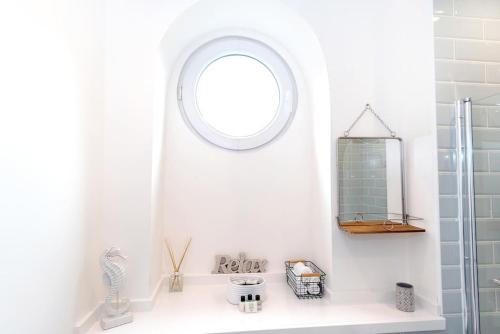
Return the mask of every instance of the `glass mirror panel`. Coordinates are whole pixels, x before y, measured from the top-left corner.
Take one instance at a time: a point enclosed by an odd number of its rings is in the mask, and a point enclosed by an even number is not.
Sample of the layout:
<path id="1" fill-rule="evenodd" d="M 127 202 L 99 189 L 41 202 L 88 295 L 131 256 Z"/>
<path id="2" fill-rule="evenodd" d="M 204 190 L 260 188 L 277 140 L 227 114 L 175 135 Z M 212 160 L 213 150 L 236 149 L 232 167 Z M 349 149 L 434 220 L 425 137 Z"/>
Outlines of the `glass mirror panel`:
<path id="1" fill-rule="evenodd" d="M 339 217 L 340 221 L 365 220 L 382 220 L 391 219 L 391 214 L 401 215 L 403 211 L 403 190 L 401 141 L 397 138 L 339 138 L 337 147 L 338 155 Z"/>

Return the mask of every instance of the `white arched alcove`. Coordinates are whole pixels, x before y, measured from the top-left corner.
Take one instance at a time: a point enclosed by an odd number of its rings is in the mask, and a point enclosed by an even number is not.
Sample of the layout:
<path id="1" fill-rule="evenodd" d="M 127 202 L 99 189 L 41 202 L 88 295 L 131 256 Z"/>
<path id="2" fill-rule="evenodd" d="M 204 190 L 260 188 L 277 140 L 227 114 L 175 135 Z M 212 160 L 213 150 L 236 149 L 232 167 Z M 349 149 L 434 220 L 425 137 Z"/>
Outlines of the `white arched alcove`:
<path id="1" fill-rule="evenodd" d="M 183 271 L 189 275 L 205 275 L 211 272 L 215 255 L 223 253 L 235 256 L 243 250 L 248 256 L 268 258 L 268 272 L 280 272 L 284 270 L 283 261 L 289 258 L 306 257 L 313 259 L 326 271 L 330 271 L 331 261 L 330 124 L 330 108 L 328 74 L 322 50 L 314 32 L 298 13 L 280 1 L 274 0 L 243 1 L 225 0 L 204 0 L 197 3 L 180 15 L 170 26 L 161 42 L 159 53 L 161 67 L 159 78 L 164 94 L 158 94 L 156 116 L 163 126 L 157 126 L 157 131 L 161 131 L 161 143 L 156 148 L 162 152 L 158 161 L 161 185 L 156 200 L 160 219 L 164 224 L 164 234 L 179 248 L 188 236 L 193 236 L 193 243 Z M 208 143 L 195 134 L 185 122 L 179 109 L 176 90 L 182 67 L 193 51 L 208 41 L 229 35 L 250 38 L 264 43 L 276 51 L 288 64 L 296 81 L 298 95 L 295 115 L 287 129 L 271 142 L 258 148 L 241 152 L 225 150 Z"/>

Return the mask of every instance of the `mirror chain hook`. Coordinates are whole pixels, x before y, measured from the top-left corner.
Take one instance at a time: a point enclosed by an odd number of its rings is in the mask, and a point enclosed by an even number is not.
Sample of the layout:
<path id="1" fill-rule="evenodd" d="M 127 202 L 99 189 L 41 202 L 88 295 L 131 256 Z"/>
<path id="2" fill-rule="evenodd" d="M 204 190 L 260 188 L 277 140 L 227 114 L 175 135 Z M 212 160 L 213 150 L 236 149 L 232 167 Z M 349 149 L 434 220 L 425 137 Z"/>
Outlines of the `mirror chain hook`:
<path id="1" fill-rule="evenodd" d="M 351 125 L 344 133 L 344 137 L 349 137 L 350 132 L 357 123 L 363 116 L 366 112 L 371 112 L 377 119 L 386 129 L 390 134 L 392 138 L 396 137 L 396 133 L 389 128 L 389 127 L 382 119 L 373 109 L 370 104 L 367 103 L 362 111 Z"/>

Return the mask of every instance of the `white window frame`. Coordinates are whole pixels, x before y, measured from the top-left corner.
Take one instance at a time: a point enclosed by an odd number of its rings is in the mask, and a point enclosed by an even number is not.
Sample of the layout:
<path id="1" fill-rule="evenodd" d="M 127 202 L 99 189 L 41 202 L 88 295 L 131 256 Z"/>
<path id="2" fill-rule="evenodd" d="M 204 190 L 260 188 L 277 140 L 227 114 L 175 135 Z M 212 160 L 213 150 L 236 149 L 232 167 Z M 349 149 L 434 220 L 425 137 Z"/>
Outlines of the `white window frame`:
<path id="1" fill-rule="evenodd" d="M 200 136 L 209 142 L 223 148 L 233 150 L 247 150 L 259 147 L 270 142 L 284 132 L 292 120 L 296 108 L 297 94 L 296 83 L 291 70 L 285 60 L 273 49 L 264 43 L 250 38 L 237 36 L 227 36 L 210 41 L 198 48 L 189 56 L 182 69 L 178 84 L 178 101 L 181 112 L 188 125 Z M 275 78 L 278 85 L 280 99 L 277 112 L 273 120 L 264 128 L 255 134 L 247 136 L 232 136 L 222 133 L 206 122 L 198 108 L 196 100 L 196 92 L 198 80 L 205 69 L 213 62 L 223 57 L 232 55 L 248 56 L 258 61 L 268 68 Z"/>

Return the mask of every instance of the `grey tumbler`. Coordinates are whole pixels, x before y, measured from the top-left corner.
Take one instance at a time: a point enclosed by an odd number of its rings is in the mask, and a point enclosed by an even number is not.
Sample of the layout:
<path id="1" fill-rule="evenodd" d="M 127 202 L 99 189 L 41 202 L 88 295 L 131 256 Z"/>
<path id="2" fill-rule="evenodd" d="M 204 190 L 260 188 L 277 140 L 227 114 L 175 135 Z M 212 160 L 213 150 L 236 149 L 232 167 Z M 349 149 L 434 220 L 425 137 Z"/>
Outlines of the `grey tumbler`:
<path id="1" fill-rule="evenodd" d="M 412 285 L 407 283 L 399 282 L 396 285 L 396 308 L 401 311 L 408 312 L 415 312 L 415 302 L 414 289 Z"/>

